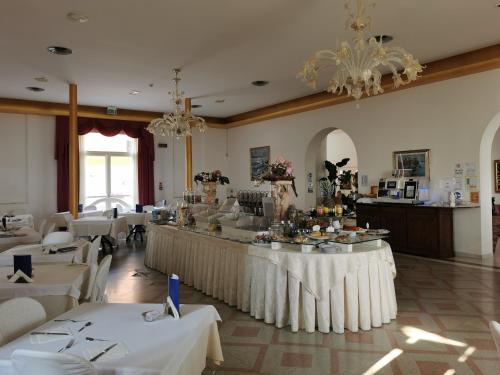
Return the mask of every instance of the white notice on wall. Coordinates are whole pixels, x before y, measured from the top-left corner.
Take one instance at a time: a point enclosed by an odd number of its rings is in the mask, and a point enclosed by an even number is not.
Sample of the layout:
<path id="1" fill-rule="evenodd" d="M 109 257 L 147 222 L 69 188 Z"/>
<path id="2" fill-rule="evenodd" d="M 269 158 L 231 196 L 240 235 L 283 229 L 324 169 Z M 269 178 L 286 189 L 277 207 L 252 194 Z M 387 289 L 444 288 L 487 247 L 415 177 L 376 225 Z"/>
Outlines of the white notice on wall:
<path id="1" fill-rule="evenodd" d="M 465 165 L 465 176 L 469 177 L 473 177 L 477 176 L 477 172 L 476 163 L 472 162 L 466 162 Z"/>
<path id="2" fill-rule="evenodd" d="M 456 163 L 454 167 L 454 176 L 456 179 L 465 177 L 464 176 L 464 169 L 462 163 Z"/>

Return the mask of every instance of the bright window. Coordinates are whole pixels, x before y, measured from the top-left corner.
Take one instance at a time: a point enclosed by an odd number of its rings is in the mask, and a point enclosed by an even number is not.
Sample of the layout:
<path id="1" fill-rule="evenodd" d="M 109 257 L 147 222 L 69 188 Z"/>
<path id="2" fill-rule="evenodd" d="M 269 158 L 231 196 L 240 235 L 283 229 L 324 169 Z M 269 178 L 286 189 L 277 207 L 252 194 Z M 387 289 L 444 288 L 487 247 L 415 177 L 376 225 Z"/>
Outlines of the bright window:
<path id="1" fill-rule="evenodd" d="M 115 207 L 125 211 L 135 206 L 137 199 L 137 141 L 121 133 L 109 138 L 98 133 L 90 133 L 80 137 L 80 200 L 84 207 L 93 205 L 99 210 L 106 210 Z"/>

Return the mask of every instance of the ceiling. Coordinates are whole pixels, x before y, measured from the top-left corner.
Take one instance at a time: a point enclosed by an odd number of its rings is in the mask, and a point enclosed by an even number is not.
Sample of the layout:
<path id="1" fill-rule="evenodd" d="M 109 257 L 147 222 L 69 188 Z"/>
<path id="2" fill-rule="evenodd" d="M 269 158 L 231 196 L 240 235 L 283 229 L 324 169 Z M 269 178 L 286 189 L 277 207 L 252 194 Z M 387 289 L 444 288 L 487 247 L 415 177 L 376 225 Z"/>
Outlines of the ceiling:
<path id="1" fill-rule="evenodd" d="M 77 83 L 79 104 L 166 112 L 171 106 L 167 93 L 172 87 L 172 68 L 182 67 L 182 88 L 195 104 L 203 105 L 195 113 L 208 116 L 225 117 L 310 94 L 311 90 L 295 77 L 303 62 L 317 50 L 335 47 L 337 41 L 351 37 L 345 29 L 346 14 L 342 0 L 105 0 L 18 0 L 0 2 L 0 97 L 68 103 L 68 82 Z M 491 45 L 500 42 L 500 8 L 495 7 L 499 0 L 378 0 L 375 8 L 370 10 L 373 19 L 372 34 L 389 34 L 395 37 L 393 44 L 404 47 L 424 63 Z M 55 56 L 45 50 L 50 45 L 66 46 L 74 50 L 71 56 Z M 81 12 L 89 17 L 89 22 L 81 24 L 66 20 L 66 13 L 74 11 Z M 270 80 L 270 85 L 263 87 L 254 87 L 249 83 L 255 80 Z M 26 91 L 25 86 L 40 86 L 47 90 L 41 93 Z M 46 76 L 48 83 L 36 82 L 33 77 Z M 129 95 L 130 90 L 141 90 L 140 95 Z M 225 103 L 216 103 L 216 99 L 225 99 Z"/>

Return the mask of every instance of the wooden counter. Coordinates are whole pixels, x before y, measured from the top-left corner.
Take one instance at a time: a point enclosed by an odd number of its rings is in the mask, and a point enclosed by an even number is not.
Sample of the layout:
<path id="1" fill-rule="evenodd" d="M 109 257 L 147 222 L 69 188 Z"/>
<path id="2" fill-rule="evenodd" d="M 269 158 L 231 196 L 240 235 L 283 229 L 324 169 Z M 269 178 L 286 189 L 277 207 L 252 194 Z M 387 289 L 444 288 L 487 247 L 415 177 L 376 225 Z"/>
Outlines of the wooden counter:
<path id="1" fill-rule="evenodd" d="M 449 207 L 433 207 L 394 203 L 380 203 L 366 204 L 358 203 L 356 207 L 357 225 L 363 227 L 369 222 L 371 229 L 381 228 L 390 230 L 391 234 L 388 240 L 393 251 L 407 253 L 420 256 L 443 259 L 454 257 L 453 214 L 453 209 Z"/>

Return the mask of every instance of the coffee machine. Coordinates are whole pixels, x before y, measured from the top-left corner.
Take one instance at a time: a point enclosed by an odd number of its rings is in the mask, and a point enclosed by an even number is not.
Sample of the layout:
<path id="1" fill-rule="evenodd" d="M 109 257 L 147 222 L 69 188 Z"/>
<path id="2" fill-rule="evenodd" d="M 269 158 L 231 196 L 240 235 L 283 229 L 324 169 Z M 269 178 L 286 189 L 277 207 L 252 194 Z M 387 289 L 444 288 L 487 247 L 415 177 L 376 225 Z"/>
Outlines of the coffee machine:
<path id="1" fill-rule="evenodd" d="M 390 178 L 383 178 L 379 180 L 378 192 L 376 202 L 404 203 L 409 204 L 414 204 L 418 203 L 419 187 L 419 180 L 415 178 L 405 177 L 392 177 Z"/>

